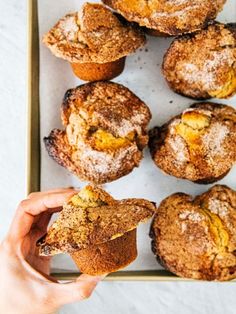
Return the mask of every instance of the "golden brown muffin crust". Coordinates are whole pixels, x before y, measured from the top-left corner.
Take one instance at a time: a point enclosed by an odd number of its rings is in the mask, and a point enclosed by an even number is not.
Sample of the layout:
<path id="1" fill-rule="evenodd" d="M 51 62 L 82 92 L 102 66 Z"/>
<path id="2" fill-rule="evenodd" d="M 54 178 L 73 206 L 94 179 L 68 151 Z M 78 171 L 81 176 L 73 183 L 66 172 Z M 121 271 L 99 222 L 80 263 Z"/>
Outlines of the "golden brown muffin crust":
<path id="1" fill-rule="evenodd" d="M 71 158 L 72 152 L 72 147 L 69 145 L 68 140 L 64 131 L 57 129 L 53 129 L 51 132 L 49 137 L 45 138 L 44 139 L 45 146 L 47 150 L 50 157 L 51 157 L 60 165 L 67 168 L 68 170 L 72 172 L 76 172 L 77 170 Z"/>
<path id="2" fill-rule="evenodd" d="M 217 0 L 213 1 L 209 0 L 171 0 L 173 1 L 159 0 L 101 0 L 106 4 L 116 10 L 128 20 L 137 22 L 142 26 L 155 29 L 161 32 L 174 35 L 193 32 L 200 29 L 210 21 L 214 20 L 219 11 L 221 11 L 226 0 Z"/>
<path id="3" fill-rule="evenodd" d="M 236 162 L 236 111 L 231 107 L 224 105 L 209 103 L 198 103 L 183 112 L 182 115 L 177 116 L 161 127 L 154 128 L 150 133 L 150 139 L 149 146 L 155 164 L 165 172 L 176 177 L 186 179 L 200 183 L 210 183 L 218 180 L 226 174 Z"/>
<path id="4" fill-rule="evenodd" d="M 236 257 L 235 253 L 236 247 L 236 192 L 226 186 L 216 185 L 207 192 L 199 196 L 194 199 L 190 196 L 182 193 L 176 193 L 165 199 L 160 205 L 152 223 L 150 235 L 152 239 L 152 248 L 154 253 L 162 262 L 165 267 L 179 276 L 196 279 L 213 280 L 228 280 L 236 278 Z"/>
<path id="5" fill-rule="evenodd" d="M 88 186 L 80 191 L 78 195 L 73 197 L 67 204 L 65 204 L 56 221 L 50 227 L 46 236 L 40 240 L 40 255 L 52 255 L 64 252 L 71 253 L 113 240 L 136 228 L 138 224 L 151 218 L 155 211 L 155 205 L 147 200 L 141 199 L 127 199 L 119 201 L 114 199 L 104 191 L 96 187 Z"/>
<path id="6" fill-rule="evenodd" d="M 75 75 L 81 79 L 81 80 L 88 81 L 95 81 L 110 80 L 121 74 L 123 71 L 125 66 L 126 56 L 115 61 L 103 63 L 70 63 L 70 64 Z"/>
<path id="7" fill-rule="evenodd" d="M 232 96 L 236 91 L 236 25 L 230 24 L 226 25 L 218 23 L 214 23 L 205 29 L 194 34 L 175 39 L 166 53 L 163 62 L 163 73 L 170 87 L 176 92 L 195 99 L 205 99 L 213 97 L 222 98 L 226 98 Z"/>
<path id="8" fill-rule="evenodd" d="M 109 273 L 117 271 L 120 269 L 125 267 L 131 263 L 135 260 L 137 256 L 136 233 L 136 228 L 120 237 L 102 244 L 94 246 L 88 248 L 71 254 L 71 256 L 77 265 L 81 272 L 86 274 L 93 275 L 100 275 Z"/>
<path id="9" fill-rule="evenodd" d="M 50 156 L 56 160 L 59 164 L 67 168 L 84 180 L 88 180 L 95 183 L 105 183 L 116 179 L 131 172 L 135 166 L 138 166 L 142 156 L 142 151 L 148 142 L 147 125 L 151 118 L 151 113 L 147 106 L 137 97 L 125 87 L 119 84 L 110 82 L 98 82 L 94 83 L 86 84 L 70 90 L 66 94 L 61 108 L 62 121 L 67 131 L 53 130 L 49 136 L 44 139 L 46 147 Z"/>
<path id="10" fill-rule="evenodd" d="M 114 61 L 128 55 L 145 44 L 145 36 L 142 31 L 129 24 L 123 24 L 122 21 L 107 8 L 100 4 L 85 3 L 79 12 L 68 14 L 63 18 L 44 36 L 43 41 L 55 56 L 62 58 L 73 63 L 86 63 L 90 62 L 99 63 L 104 63 Z"/>

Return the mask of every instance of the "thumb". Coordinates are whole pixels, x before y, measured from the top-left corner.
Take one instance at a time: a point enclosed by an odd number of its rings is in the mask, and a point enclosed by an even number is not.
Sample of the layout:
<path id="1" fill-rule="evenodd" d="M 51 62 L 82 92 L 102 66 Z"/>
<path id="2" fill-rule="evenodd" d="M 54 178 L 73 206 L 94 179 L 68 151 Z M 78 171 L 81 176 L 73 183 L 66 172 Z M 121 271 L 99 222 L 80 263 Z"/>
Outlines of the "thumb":
<path id="1" fill-rule="evenodd" d="M 97 285 L 105 276 L 91 276 L 83 274 L 74 282 L 62 284 L 57 283 L 53 283 L 52 286 L 52 292 L 55 298 L 55 302 L 56 302 L 58 307 L 62 306 L 66 304 L 74 302 L 83 300 L 89 298 L 93 291 Z"/>

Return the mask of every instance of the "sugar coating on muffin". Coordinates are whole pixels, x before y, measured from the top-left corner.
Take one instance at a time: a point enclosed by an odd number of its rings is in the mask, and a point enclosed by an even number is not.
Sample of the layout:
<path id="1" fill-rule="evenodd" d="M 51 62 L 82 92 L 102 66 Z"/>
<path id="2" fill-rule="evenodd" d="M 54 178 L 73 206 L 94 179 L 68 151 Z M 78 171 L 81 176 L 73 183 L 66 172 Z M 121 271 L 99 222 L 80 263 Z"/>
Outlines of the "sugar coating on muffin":
<path id="1" fill-rule="evenodd" d="M 119 178 L 131 172 L 139 163 L 142 158 L 142 151 L 148 141 L 147 126 L 151 118 L 151 114 L 149 109 L 141 100 L 125 87 L 119 84 L 110 82 L 97 82 L 80 86 L 67 92 L 65 96 L 61 111 L 62 117 L 62 121 L 67 130 L 63 131 L 54 129 L 48 137 L 44 139 L 49 155 L 60 164 L 80 177 L 81 179 L 96 183 L 105 183 Z"/>
<path id="2" fill-rule="evenodd" d="M 236 111 L 231 107 L 224 105 L 209 103 L 198 103 L 185 110 L 182 114 L 175 117 L 161 127 L 154 128 L 150 133 L 150 139 L 149 146 L 155 164 L 166 173 L 176 177 L 190 180 L 199 183 L 210 183 L 218 180 L 227 174 L 236 161 Z"/>
<path id="3" fill-rule="evenodd" d="M 100 4 L 85 3 L 79 12 L 72 13 L 67 15 L 63 18 L 44 36 L 43 41 L 55 56 L 62 58 L 73 63 L 88 63 L 92 62 L 97 63 L 105 63 L 114 61 L 128 55 L 133 52 L 138 48 L 144 45 L 146 40 L 144 34 L 138 28 L 126 23 L 124 24 L 117 16 L 113 14 L 111 10 Z"/>
<path id="4" fill-rule="evenodd" d="M 63 253 L 70 254 L 82 272 L 93 275 L 104 274 L 114 271 L 124 267 L 133 261 L 137 257 L 136 236 L 136 229 L 139 223 L 144 222 L 151 218 L 155 211 L 155 205 L 147 200 L 141 199 L 134 199 L 116 200 L 103 190 L 97 187 L 89 186 L 85 186 L 79 193 L 74 195 L 64 206 L 57 219 L 50 227 L 47 234 L 38 242 L 39 250 L 39 255 L 48 256 Z"/>
<path id="5" fill-rule="evenodd" d="M 213 1 L 209 0 L 174 0 L 170 1 L 154 0 L 148 0 L 150 1 L 142 0 L 103 0 L 104 3 L 116 10 L 130 21 L 135 21 L 141 25 L 167 34 L 174 35 L 193 32 L 200 29 L 210 21 L 214 20 L 219 11 L 221 11 L 226 0 L 217 0 Z"/>
<path id="6" fill-rule="evenodd" d="M 52 255 L 64 252 L 71 253 L 79 251 L 77 250 L 85 249 L 91 246 L 101 244 L 115 239 L 136 228 L 139 223 L 148 220 L 153 214 L 155 210 L 155 205 L 147 200 L 141 199 L 135 199 L 115 200 L 106 192 L 98 187 L 90 186 L 86 186 L 76 195 L 71 198 L 67 204 L 65 204 L 56 221 L 50 227 L 46 236 L 40 242 L 40 253 L 43 255 Z"/>
<path id="7" fill-rule="evenodd" d="M 163 62 L 163 73 L 170 87 L 176 92 L 192 98 L 201 99 L 205 99 L 213 97 L 220 98 L 227 98 L 235 94 L 236 90 L 236 25 L 215 23 L 194 34 L 175 39 L 166 53 Z"/>
<path id="8" fill-rule="evenodd" d="M 216 185 L 207 192 L 193 199 L 190 195 L 179 193 L 173 194 L 162 201 L 153 220 L 150 233 L 152 240 L 152 248 L 159 261 L 169 270 L 179 276 L 196 279 L 209 280 L 230 280 L 236 278 L 236 258 L 235 254 L 236 246 L 236 192 L 228 187 L 220 185 Z"/>

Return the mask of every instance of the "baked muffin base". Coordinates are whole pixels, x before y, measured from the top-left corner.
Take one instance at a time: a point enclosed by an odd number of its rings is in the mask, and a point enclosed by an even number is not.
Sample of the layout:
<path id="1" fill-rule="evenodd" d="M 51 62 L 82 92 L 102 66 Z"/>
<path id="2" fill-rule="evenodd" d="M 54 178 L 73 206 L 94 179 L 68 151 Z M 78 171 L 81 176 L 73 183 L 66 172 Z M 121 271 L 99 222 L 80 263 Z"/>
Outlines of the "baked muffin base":
<path id="1" fill-rule="evenodd" d="M 135 260 L 137 256 L 136 235 L 136 229 L 135 229 L 126 233 L 122 236 L 115 239 L 102 244 L 93 246 L 83 250 L 81 250 L 71 254 L 72 258 L 82 273 L 94 276 L 99 275 L 105 274 L 117 271 L 120 269 L 125 267 Z"/>
<path id="2" fill-rule="evenodd" d="M 125 62 L 126 56 L 115 61 L 106 63 L 70 63 L 74 74 L 82 80 L 87 81 L 95 81 L 106 80 L 110 80 L 118 76 L 123 72 L 125 66 Z"/>

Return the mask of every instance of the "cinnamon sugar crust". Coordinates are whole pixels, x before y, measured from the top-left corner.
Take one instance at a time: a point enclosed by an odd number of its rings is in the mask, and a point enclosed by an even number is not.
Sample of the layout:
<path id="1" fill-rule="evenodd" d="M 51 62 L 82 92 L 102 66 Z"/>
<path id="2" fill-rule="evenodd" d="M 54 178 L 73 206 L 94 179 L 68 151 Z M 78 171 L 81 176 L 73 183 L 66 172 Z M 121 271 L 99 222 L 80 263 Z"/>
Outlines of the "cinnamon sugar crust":
<path id="1" fill-rule="evenodd" d="M 170 196 L 162 201 L 153 220 L 150 233 L 152 240 L 152 250 L 157 257 L 167 269 L 179 276 L 195 279 L 208 280 L 218 280 L 222 281 L 236 279 L 236 257 L 235 253 L 236 249 L 236 192 L 228 187 L 220 185 L 216 185 L 207 192 L 198 196 L 194 200 L 191 196 L 181 193 L 177 193 Z"/>
<path id="2" fill-rule="evenodd" d="M 150 133 L 149 147 L 155 164 L 166 173 L 176 177 L 189 180 L 198 183 L 211 183 L 216 181 L 225 176 L 236 162 L 236 110 L 229 106 L 211 103 L 199 103 L 193 105 L 182 113 L 182 115 L 178 115 L 161 127 L 154 128 Z"/>
<path id="3" fill-rule="evenodd" d="M 139 223 L 144 222 L 151 218 L 155 211 L 155 205 L 147 200 L 141 199 L 127 199 L 118 201 L 114 199 L 102 189 L 95 187 L 87 186 L 78 193 L 78 195 L 73 196 L 69 202 L 65 204 L 57 219 L 50 227 L 47 234 L 38 242 L 40 255 L 54 255 L 62 252 L 67 253 L 77 252 L 84 249 L 91 248 L 95 245 L 99 245 L 118 238 L 130 231 L 136 229 Z"/>
<path id="4" fill-rule="evenodd" d="M 142 31 L 135 26 L 123 21 L 124 20 L 118 18 L 111 10 L 100 4 L 85 3 L 79 12 L 71 13 L 62 18 L 43 38 L 43 42 L 51 51 L 56 56 L 62 58 L 72 63 L 88 63 L 92 62 L 97 63 L 105 63 L 114 61 L 126 56 L 133 52 L 140 47 L 144 45 L 146 41 L 145 36 Z"/>
<path id="5" fill-rule="evenodd" d="M 119 84 L 110 82 L 96 82 L 83 85 L 68 91 L 65 96 L 62 106 L 61 113 L 62 121 L 66 131 L 57 130 L 53 130 L 49 136 L 44 139 L 47 151 L 54 160 L 84 180 L 99 184 L 115 180 L 127 174 L 132 171 L 134 167 L 138 166 L 142 158 L 142 150 L 146 146 L 148 141 L 147 126 L 151 118 L 151 114 L 149 109 L 141 100 L 125 87 Z"/>
<path id="6" fill-rule="evenodd" d="M 220 98 L 228 98 L 235 94 L 236 90 L 236 24 L 225 24 L 215 23 L 194 34 L 175 39 L 166 53 L 163 62 L 163 73 L 171 89 L 185 96 L 197 99 L 205 99 L 213 97 Z"/>
<path id="7" fill-rule="evenodd" d="M 156 0 L 101 0 L 107 5 L 114 9 L 119 13 L 123 15 L 127 20 L 136 22 L 143 26 L 154 29 L 166 34 L 175 35 L 193 32 L 202 28 L 208 23 L 216 18 L 217 14 L 221 11 L 226 0 L 217 0 L 213 1 L 209 0 L 174 0 L 170 1 Z"/>

